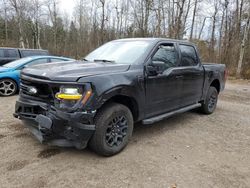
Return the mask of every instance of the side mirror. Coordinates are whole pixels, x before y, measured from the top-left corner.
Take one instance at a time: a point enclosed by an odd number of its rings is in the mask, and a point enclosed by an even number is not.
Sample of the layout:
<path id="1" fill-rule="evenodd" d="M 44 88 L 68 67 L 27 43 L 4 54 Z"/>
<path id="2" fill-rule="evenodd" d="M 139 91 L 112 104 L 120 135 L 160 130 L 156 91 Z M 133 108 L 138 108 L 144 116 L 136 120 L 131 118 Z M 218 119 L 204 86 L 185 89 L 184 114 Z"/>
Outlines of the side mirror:
<path id="1" fill-rule="evenodd" d="M 152 64 L 147 65 L 147 68 L 146 68 L 148 75 L 153 76 L 154 76 L 158 75 L 157 68 Z"/>
<path id="2" fill-rule="evenodd" d="M 151 61 L 147 66 L 147 71 L 150 76 L 155 76 L 159 74 L 162 74 L 165 70 L 165 63 L 161 61 Z"/>

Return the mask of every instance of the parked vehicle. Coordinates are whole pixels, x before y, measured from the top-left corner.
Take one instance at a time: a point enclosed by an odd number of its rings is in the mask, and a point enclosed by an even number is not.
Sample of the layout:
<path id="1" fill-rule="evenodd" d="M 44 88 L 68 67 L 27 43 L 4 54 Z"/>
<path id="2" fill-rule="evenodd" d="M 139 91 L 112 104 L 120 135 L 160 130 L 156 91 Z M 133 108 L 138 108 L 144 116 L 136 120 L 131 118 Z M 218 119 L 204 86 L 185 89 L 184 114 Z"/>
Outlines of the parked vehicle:
<path id="1" fill-rule="evenodd" d="M 0 66 L 0 96 L 10 96 L 16 94 L 20 87 L 20 72 L 23 68 L 33 66 L 31 65 L 46 64 L 48 67 L 47 63 L 63 61 L 74 61 L 74 59 L 52 56 L 31 56 L 33 57 L 28 57 L 17 60 L 9 63 L 2 66 Z"/>
<path id="2" fill-rule="evenodd" d="M 26 57 L 32 56 L 45 55 L 49 55 L 49 54 L 47 50 L 35 49 L 27 49 L 9 48 L 0 48 L 0 66 L 8 63 L 15 60 Z"/>
<path id="3" fill-rule="evenodd" d="M 142 39 L 123 39 L 110 42 L 95 50 L 84 58 L 85 62 L 65 63 L 58 68 L 58 63 L 27 68 L 21 72 L 21 88 L 20 97 L 17 101 L 14 116 L 21 119 L 24 123 L 41 142 L 59 146 L 74 146 L 79 149 L 84 149 L 88 144 L 96 153 L 106 156 L 114 155 L 124 149 L 132 135 L 134 123 L 140 121 L 144 124 L 150 124 L 180 113 L 199 107 L 206 114 L 211 114 L 215 110 L 219 94 L 224 89 L 226 77 L 225 65 L 219 64 L 202 64 L 194 44 L 185 41 L 151 38 Z"/>

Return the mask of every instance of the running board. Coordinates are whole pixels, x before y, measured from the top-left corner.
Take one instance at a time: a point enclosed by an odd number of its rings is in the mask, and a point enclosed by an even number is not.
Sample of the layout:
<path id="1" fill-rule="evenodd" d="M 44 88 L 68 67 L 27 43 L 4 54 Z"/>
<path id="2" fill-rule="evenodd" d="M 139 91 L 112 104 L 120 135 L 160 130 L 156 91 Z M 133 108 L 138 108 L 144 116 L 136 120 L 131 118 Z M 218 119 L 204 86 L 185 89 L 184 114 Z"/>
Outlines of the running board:
<path id="1" fill-rule="evenodd" d="M 202 106 L 200 105 L 202 104 L 198 103 L 196 104 L 192 104 L 194 105 L 187 106 L 183 108 L 173 111 L 157 116 L 147 119 L 143 120 L 142 123 L 143 124 L 152 124 L 154 123 L 162 120 L 172 116 L 178 114 L 191 110 Z"/>

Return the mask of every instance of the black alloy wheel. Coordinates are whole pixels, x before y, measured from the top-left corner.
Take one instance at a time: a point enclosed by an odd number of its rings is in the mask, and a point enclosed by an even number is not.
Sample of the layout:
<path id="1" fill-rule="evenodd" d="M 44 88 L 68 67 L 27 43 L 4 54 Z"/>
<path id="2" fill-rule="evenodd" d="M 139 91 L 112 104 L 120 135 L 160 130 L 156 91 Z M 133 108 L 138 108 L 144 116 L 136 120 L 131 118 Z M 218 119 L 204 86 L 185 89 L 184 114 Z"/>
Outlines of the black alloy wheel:
<path id="1" fill-rule="evenodd" d="M 114 145 L 118 146 L 122 143 L 124 138 L 127 134 L 128 125 L 128 121 L 126 117 L 124 116 L 116 116 L 109 122 L 108 127 L 106 131 L 106 142 L 111 148 Z"/>
<path id="2" fill-rule="evenodd" d="M 115 103 L 111 103 L 104 105 L 100 110 L 99 109 L 95 118 L 95 124 L 96 128 L 95 132 L 90 140 L 89 145 L 90 148 L 97 153 L 104 156 L 111 156 L 116 154 L 120 152 L 125 148 L 129 141 L 132 135 L 133 129 L 133 116 L 130 110 L 127 106 L 121 104 Z"/>
<path id="3" fill-rule="evenodd" d="M 212 114 L 215 110 L 217 105 L 218 97 L 218 92 L 216 88 L 212 86 L 211 86 L 208 91 L 207 94 L 206 98 L 202 104 L 202 105 L 201 109 L 204 114 Z"/>

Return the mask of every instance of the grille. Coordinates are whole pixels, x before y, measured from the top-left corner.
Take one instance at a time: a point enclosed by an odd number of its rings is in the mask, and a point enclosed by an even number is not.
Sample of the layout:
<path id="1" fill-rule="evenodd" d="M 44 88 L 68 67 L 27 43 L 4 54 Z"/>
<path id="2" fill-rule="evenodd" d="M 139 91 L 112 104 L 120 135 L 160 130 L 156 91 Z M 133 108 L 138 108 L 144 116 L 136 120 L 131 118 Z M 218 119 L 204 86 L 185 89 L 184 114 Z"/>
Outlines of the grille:
<path id="1" fill-rule="evenodd" d="M 54 99 L 55 93 L 59 92 L 59 86 L 44 83 L 40 83 L 26 80 L 22 79 L 21 80 L 20 89 L 20 93 L 25 96 L 36 100 L 45 102 L 50 103 L 54 103 Z M 28 92 L 28 90 L 30 87 L 34 87 L 37 89 L 37 93 L 36 94 L 32 94 Z"/>
<path id="2" fill-rule="evenodd" d="M 37 106 L 19 106 L 17 107 L 16 108 L 16 113 L 20 114 L 21 115 L 27 117 L 25 118 L 30 118 L 35 119 L 36 117 L 36 115 L 41 114 L 45 115 L 45 113 L 43 109 L 41 107 Z"/>

